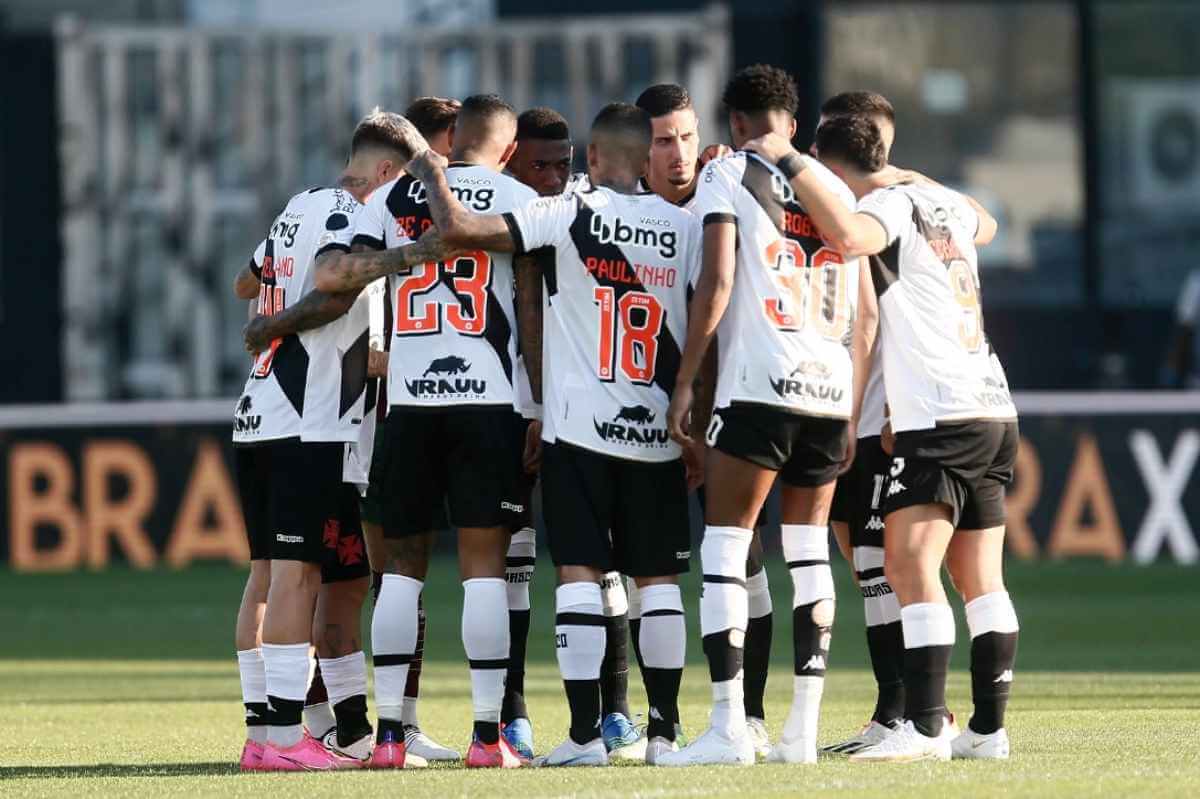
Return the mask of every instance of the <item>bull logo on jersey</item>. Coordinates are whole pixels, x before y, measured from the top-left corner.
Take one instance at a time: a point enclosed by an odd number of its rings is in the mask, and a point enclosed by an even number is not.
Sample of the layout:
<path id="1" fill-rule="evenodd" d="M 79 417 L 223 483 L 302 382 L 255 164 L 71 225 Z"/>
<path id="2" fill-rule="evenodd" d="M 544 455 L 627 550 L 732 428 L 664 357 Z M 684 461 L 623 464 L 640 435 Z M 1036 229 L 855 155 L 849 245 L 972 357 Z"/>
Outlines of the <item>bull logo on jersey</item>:
<path id="1" fill-rule="evenodd" d="M 487 380 L 457 377 L 471 370 L 471 363 L 458 356 L 451 355 L 435 359 L 431 362 L 420 378 L 405 381 L 406 388 L 413 397 L 419 399 L 455 398 L 465 396 L 481 396 L 487 393 Z"/>
<path id="2" fill-rule="evenodd" d="M 607 222 L 600 214 L 593 214 L 591 218 L 590 232 L 600 244 L 633 245 L 657 250 L 662 257 L 667 259 L 674 258 L 677 253 L 677 233 L 673 230 L 661 230 L 639 224 L 627 225 L 619 217 Z M 648 220 L 657 224 L 660 220 Z"/>
<path id="3" fill-rule="evenodd" d="M 251 415 L 252 405 L 251 395 L 243 395 L 236 406 L 233 432 L 247 434 L 257 433 L 261 427 L 262 415 Z"/>
<path id="4" fill-rule="evenodd" d="M 819 361 L 801 361 L 788 377 L 794 378 L 798 375 L 805 376 L 811 376 L 823 379 L 829 379 L 832 375 L 832 371 L 829 366 Z"/>
<path id="5" fill-rule="evenodd" d="M 669 436 L 665 428 L 648 427 L 656 421 L 656 414 L 648 407 L 639 404 L 631 406 L 622 406 L 610 421 L 603 421 L 593 418 L 594 427 L 599 437 L 607 442 L 639 447 L 664 448 L 669 445 Z"/>
<path id="6" fill-rule="evenodd" d="M 614 416 L 613 421 L 628 421 L 636 423 L 652 423 L 655 419 L 655 415 L 651 409 L 641 405 L 623 406 L 619 412 Z"/>
<path id="7" fill-rule="evenodd" d="M 455 375 L 469 371 L 471 364 L 460 357 L 456 356 L 446 356 L 446 357 L 435 359 L 424 372 L 423 376 L 446 374 Z"/>

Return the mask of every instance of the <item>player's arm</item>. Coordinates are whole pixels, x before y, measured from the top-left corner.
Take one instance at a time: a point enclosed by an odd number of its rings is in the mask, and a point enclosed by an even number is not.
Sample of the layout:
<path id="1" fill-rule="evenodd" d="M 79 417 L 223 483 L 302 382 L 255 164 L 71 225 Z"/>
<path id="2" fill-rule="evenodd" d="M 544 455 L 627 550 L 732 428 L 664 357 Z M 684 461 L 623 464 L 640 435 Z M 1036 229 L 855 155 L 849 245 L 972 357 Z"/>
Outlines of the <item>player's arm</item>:
<path id="1" fill-rule="evenodd" d="M 234 284 L 234 292 L 236 297 L 240 299 L 254 299 L 258 295 L 260 288 L 260 280 L 253 270 L 251 266 L 248 265 L 238 272 Z"/>
<path id="2" fill-rule="evenodd" d="M 299 302 L 272 315 L 258 315 L 249 321 L 243 331 L 244 342 L 247 350 L 253 354 L 265 350 L 272 340 L 325 325 L 341 316 L 349 310 L 357 296 L 357 292 L 329 293 L 314 289 L 304 296 Z"/>
<path id="3" fill-rule="evenodd" d="M 542 268 L 535 255 L 525 255 L 514 258 L 516 304 L 521 350 L 530 384 L 531 395 L 534 403 L 541 407 L 543 400 L 542 365 L 543 321 Z"/>
<path id="4" fill-rule="evenodd" d="M 415 242 L 387 250 L 352 252 L 330 251 L 319 257 L 316 263 L 315 288 L 319 291 L 334 293 L 353 292 L 354 297 L 363 288 L 380 277 L 405 271 L 418 264 L 447 259 L 453 252 L 436 229 L 431 228 Z"/>
<path id="5" fill-rule="evenodd" d="M 690 304 L 687 337 L 668 415 L 668 430 L 674 440 L 683 445 L 691 445 L 692 441 L 685 423 L 694 401 L 694 383 L 710 346 L 714 340 L 717 327 L 727 308 L 732 290 L 735 266 L 736 224 L 731 220 L 715 217 L 705 221 L 703 233 L 702 270 Z"/>
<path id="6" fill-rule="evenodd" d="M 864 256 L 859 258 L 859 281 L 858 312 L 852 334 L 851 351 L 853 375 L 852 412 L 847 455 L 842 469 L 848 469 L 852 463 L 855 455 L 858 423 L 861 417 L 862 403 L 871 369 L 871 363 L 878 330 L 879 311 L 868 262 Z"/>
<path id="7" fill-rule="evenodd" d="M 957 192 L 977 215 L 977 227 L 973 241 L 978 246 L 985 246 L 993 240 L 998 230 L 998 221 L 979 203 L 971 196 L 963 192 Z M 908 182 L 923 183 L 943 187 L 939 182 L 915 170 L 899 169 L 894 169 L 894 176 L 898 182 Z"/>
<path id="8" fill-rule="evenodd" d="M 807 158 L 796 151 L 785 137 L 776 133 L 770 133 L 746 143 L 745 149 L 751 150 L 779 168 L 787 178 L 800 203 L 804 206 L 828 243 L 841 254 L 852 257 L 875 254 L 886 248 L 889 243 L 888 236 L 882 224 L 871 215 L 855 212 L 847 208 L 844 202 L 825 186 L 813 171 L 808 169 Z"/>
<path id="9" fill-rule="evenodd" d="M 496 252 L 514 252 L 519 249 L 516 241 L 503 217 L 499 215 L 472 214 L 455 198 L 446 182 L 444 168 L 446 160 L 430 150 L 410 162 L 406 168 L 408 172 L 421 181 L 425 189 L 430 212 L 435 225 L 448 245 L 464 249 L 479 249 Z"/>

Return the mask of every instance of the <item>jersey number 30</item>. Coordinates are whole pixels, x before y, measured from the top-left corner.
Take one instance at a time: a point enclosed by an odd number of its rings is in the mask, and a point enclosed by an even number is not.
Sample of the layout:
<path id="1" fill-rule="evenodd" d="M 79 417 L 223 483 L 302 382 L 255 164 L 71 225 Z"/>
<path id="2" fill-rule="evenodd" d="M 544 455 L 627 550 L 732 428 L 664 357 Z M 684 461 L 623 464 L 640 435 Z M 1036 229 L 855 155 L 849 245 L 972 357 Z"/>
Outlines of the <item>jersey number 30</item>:
<path id="1" fill-rule="evenodd" d="M 482 336 L 487 326 L 488 293 L 492 279 L 492 262 L 484 251 L 473 251 L 446 262 L 428 262 L 415 268 L 412 275 L 404 279 L 397 288 L 395 306 L 396 310 L 395 333 L 399 336 L 426 335 L 441 333 L 443 317 L 453 330 L 463 335 Z M 420 296 L 433 291 L 443 273 L 449 277 L 452 290 L 458 298 L 456 302 L 420 301 Z"/>
<path id="2" fill-rule="evenodd" d="M 599 308 L 599 337 L 597 375 L 603 382 L 612 382 L 615 378 L 618 350 L 620 369 L 632 383 L 650 385 L 654 379 L 658 340 L 666 313 L 654 294 L 629 290 L 616 300 L 614 287 L 599 286 L 594 289 L 594 302 Z"/>
<path id="3" fill-rule="evenodd" d="M 847 293 L 846 267 L 840 254 L 825 247 L 819 248 L 809 260 L 799 243 L 793 239 L 779 238 L 767 246 L 765 256 L 781 296 L 764 300 L 765 314 L 778 329 L 789 332 L 802 331 L 809 319 L 817 333 L 831 340 L 842 340 L 846 334 L 849 322 L 849 300 Z"/>

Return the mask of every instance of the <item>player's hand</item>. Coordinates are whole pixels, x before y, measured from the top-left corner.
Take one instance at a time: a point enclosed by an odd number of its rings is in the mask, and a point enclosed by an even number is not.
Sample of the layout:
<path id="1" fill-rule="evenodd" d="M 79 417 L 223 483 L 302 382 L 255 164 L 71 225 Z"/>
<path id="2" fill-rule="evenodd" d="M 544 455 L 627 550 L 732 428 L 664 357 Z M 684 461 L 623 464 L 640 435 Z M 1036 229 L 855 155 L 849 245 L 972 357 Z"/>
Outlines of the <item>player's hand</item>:
<path id="1" fill-rule="evenodd" d="M 449 160 L 427 147 L 422 151 L 416 154 L 406 165 L 406 171 L 420 180 L 426 179 L 438 169 L 445 169 Z"/>
<path id="2" fill-rule="evenodd" d="M 266 315 L 257 315 L 246 324 L 243 330 L 243 337 L 246 350 L 254 356 L 268 348 L 273 337 L 269 333 L 269 325 L 271 317 Z"/>
<path id="3" fill-rule="evenodd" d="M 682 454 L 686 472 L 687 487 L 689 492 L 697 489 L 704 483 L 705 473 L 705 463 L 707 447 L 701 442 L 693 441 L 692 445 L 682 447 Z"/>
<path id="4" fill-rule="evenodd" d="M 667 427 L 670 438 L 685 448 L 692 446 L 693 440 L 688 433 L 688 421 L 694 397 L 694 390 L 690 382 L 682 385 L 677 384 L 673 393 L 667 416 Z"/>
<path id="5" fill-rule="evenodd" d="M 700 167 L 704 166 L 710 161 L 727 156 L 733 153 L 733 149 L 724 144 L 712 144 L 705 148 L 700 154 L 698 160 Z"/>
<path id="6" fill-rule="evenodd" d="M 523 464 L 525 471 L 529 474 L 536 474 L 540 469 L 543 451 L 542 432 L 543 425 L 542 420 L 531 420 L 527 427 L 523 457 Z"/>
<path id="7" fill-rule="evenodd" d="M 387 375 L 389 360 L 389 353 L 371 348 L 368 351 L 368 357 L 367 376 L 370 378 L 383 378 Z"/>
<path id="8" fill-rule="evenodd" d="M 931 186 L 941 186 L 938 182 L 921 173 L 914 170 L 906 169 L 888 165 L 883 172 L 882 177 L 889 185 L 902 184 L 911 184 Z"/>
<path id="9" fill-rule="evenodd" d="M 778 164 L 785 156 L 796 152 L 789 139 L 775 132 L 771 132 L 747 142 L 743 145 L 743 149 L 754 152 L 772 164 Z"/>
<path id="10" fill-rule="evenodd" d="M 889 420 L 886 421 L 881 430 L 881 447 L 886 454 L 890 456 L 894 455 L 895 437 Z"/>
<path id="11" fill-rule="evenodd" d="M 451 246 L 444 241 L 436 227 L 430 227 L 420 237 L 419 241 L 425 261 L 448 261 L 459 255 L 464 254 L 464 250 Z"/>

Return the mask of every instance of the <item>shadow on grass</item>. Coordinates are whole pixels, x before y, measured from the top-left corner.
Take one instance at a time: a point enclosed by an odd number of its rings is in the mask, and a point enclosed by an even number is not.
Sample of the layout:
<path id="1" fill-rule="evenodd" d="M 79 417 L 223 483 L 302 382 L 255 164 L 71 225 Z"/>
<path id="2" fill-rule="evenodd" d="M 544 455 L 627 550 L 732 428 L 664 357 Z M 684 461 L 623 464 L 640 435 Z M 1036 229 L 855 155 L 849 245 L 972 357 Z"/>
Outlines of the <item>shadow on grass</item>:
<path id="1" fill-rule="evenodd" d="M 38 779 L 99 778 L 220 776 L 240 774 L 238 763 L 218 762 L 140 764 L 105 763 L 89 765 L 37 766 L 0 766 L 0 781 L 12 779 Z"/>

